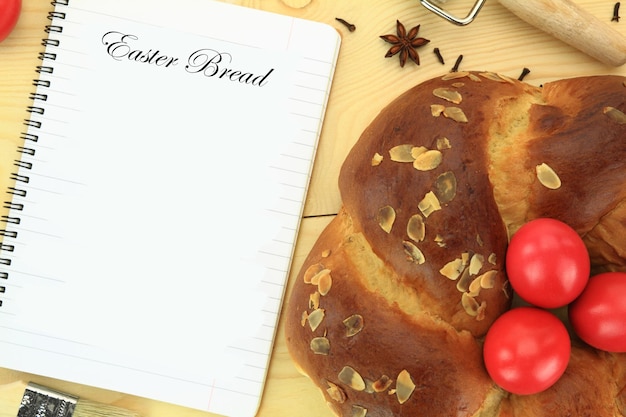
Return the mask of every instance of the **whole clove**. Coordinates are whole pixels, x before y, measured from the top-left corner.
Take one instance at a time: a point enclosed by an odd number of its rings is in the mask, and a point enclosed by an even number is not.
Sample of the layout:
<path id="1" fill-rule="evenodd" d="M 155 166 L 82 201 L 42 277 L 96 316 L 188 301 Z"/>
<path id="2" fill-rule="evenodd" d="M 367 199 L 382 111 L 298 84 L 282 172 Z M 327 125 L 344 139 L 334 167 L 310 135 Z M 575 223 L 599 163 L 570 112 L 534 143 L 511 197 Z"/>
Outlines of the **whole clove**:
<path id="1" fill-rule="evenodd" d="M 523 69 L 519 77 L 518 78 L 519 81 L 523 81 L 527 74 L 528 75 L 530 72 L 531 71 L 527 68 L 523 68 Z"/>
<path id="2" fill-rule="evenodd" d="M 445 65 L 445 62 L 443 57 L 441 53 L 439 48 L 434 48 L 434 50 L 433 50 L 439 61 L 442 65 Z"/>
<path id="3" fill-rule="evenodd" d="M 463 54 L 459 55 L 452 69 L 451 68 L 451 72 L 458 72 L 459 67 L 463 58 Z"/>
<path id="4" fill-rule="evenodd" d="M 619 13 L 620 6 L 620 2 L 616 2 L 614 6 L 613 12 L 613 16 L 611 20 L 612 21 L 614 21 L 619 22 L 620 18 Z"/>
<path id="5" fill-rule="evenodd" d="M 356 30 L 356 26 L 354 24 L 350 23 L 345 20 L 341 18 L 336 18 L 336 20 L 342 24 L 347 27 L 350 32 L 354 32 Z"/>

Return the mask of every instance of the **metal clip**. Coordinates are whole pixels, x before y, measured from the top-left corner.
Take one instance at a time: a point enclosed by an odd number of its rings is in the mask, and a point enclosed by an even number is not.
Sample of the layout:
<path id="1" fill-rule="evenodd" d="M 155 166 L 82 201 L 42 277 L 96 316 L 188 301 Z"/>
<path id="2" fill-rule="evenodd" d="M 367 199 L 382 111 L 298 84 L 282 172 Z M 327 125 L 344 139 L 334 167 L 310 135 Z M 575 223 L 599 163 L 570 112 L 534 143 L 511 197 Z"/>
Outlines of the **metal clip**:
<path id="1" fill-rule="evenodd" d="M 471 10 L 467 16 L 463 18 L 459 18 L 449 13 L 440 7 L 433 3 L 427 0 L 420 0 L 420 3 L 426 8 L 432 12 L 457 25 L 463 26 L 467 25 L 472 22 L 485 2 L 485 0 L 477 0 Z"/>

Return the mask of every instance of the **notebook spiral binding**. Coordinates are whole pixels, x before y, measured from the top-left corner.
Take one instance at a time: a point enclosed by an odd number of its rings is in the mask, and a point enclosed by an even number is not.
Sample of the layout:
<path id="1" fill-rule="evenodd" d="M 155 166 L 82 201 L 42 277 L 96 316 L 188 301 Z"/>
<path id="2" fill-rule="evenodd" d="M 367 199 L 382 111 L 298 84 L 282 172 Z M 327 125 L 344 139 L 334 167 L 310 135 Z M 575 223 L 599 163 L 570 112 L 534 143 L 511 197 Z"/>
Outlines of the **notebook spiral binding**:
<path id="1" fill-rule="evenodd" d="M 25 144 L 16 148 L 19 155 L 35 156 L 37 150 L 29 146 L 29 142 L 36 143 L 40 137 L 36 134 L 32 133 L 29 129 L 41 129 L 43 123 L 32 118 L 36 116 L 42 116 L 46 113 L 42 103 L 48 100 L 47 94 L 38 91 L 29 95 L 29 99 L 34 103 L 25 110 L 30 114 L 28 118 L 23 121 L 28 130 L 21 133 L 20 138 Z M 53 23 L 57 20 L 65 20 L 66 14 L 58 10 L 58 6 L 68 6 L 70 0 L 58 0 L 50 2 L 56 9 L 48 13 L 48 18 L 52 23 L 44 27 L 48 37 L 42 39 L 41 45 L 47 49 L 37 56 L 42 62 L 56 60 L 57 55 L 48 49 L 52 47 L 60 47 L 61 41 L 50 37 L 63 32 L 63 26 Z M 18 237 L 18 232 L 10 229 L 11 225 L 19 225 L 22 219 L 14 213 L 24 211 L 24 204 L 9 200 L 3 202 L 3 208 L 10 210 L 10 214 L 0 216 L 0 222 L 4 223 L 4 228 L 0 229 L 0 236 L 3 240 L 0 244 L 0 250 L 3 254 L 15 252 L 15 245 L 4 242 L 4 237 L 14 239 Z M 10 179 L 15 182 L 14 186 L 7 188 L 7 195 L 25 198 L 28 192 L 20 186 L 29 183 L 30 177 L 24 171 L 30 171 L 34 165 L 19 158 L 14 160 L 13 164 L 17 169 L 10 175 Z M 46 74 L 52 74 L 55 69 L 51 66 L 42 64 L 36 67 L 36 72 L 42 76 Z M 33 86 L 39 88 L 51 88 L 51 81 L 39 78 L 33 80 Z M 9 273 L 5 271 L 0 271 L 0 296 L 6 292 L 6 286 L 1 282 L 9 279 Z M 0 257 L 0 265 L 11 266 L 11 259 L 5 255 Z M 0 299 L 0 308 L 2 305 L 2 299 Z"/>

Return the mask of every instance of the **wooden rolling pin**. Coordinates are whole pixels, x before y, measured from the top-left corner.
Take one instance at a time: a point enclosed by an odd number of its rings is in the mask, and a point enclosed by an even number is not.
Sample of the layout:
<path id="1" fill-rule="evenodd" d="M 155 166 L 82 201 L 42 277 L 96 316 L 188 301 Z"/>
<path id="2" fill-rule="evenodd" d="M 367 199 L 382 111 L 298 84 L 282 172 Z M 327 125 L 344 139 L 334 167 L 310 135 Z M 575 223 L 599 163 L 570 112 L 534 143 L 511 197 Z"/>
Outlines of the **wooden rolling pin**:
<path id="1" fill-rule="evenodd" d="M 626 37 L 612 28 L 607 24 L 569 0 L 498 0 L 501 4 L 523 20 L 541 29 L 557 38 L 608 65 L 620 66 L 626 63 Z"/>

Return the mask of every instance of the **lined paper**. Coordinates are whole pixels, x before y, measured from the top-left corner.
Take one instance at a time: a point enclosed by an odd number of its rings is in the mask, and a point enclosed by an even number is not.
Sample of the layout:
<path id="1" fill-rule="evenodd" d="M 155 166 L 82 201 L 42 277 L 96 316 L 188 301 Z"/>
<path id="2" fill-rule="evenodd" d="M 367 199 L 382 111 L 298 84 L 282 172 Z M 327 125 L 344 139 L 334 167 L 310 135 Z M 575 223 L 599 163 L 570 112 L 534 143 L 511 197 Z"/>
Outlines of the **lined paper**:
<path id="1" fill-rule="evenodd" d="M 10 260 L 10 265 L 2 265 L 4 292 L 0 309 L 0 366 L 161 400 L 229 416 L 253 417 L 259 405 L 294 246 L 340 43 L 337 33 L 326 25 L 206 0 L 183 0 L 177 3 L 81 0 L 57 7 L 41 69 L 41 78 L 33 106 L 12 203 L 0 258 Z"/>

